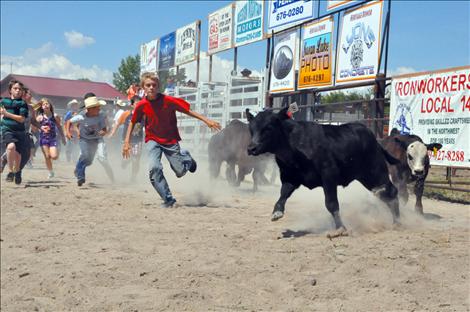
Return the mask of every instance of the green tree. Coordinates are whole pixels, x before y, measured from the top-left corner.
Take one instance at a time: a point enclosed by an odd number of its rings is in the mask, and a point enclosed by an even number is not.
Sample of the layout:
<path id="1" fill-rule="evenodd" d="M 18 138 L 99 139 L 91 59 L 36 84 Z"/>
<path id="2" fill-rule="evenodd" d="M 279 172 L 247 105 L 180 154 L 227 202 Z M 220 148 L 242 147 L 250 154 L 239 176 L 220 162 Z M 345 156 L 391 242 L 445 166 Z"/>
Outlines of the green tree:
<path id="1" fill-rule="evenodd" d="M 90 79 L 86 78 L 80 78 L 76 80 L 83 81 L 92 81 Z"/>
<path id="2" fill-rule="evenodd" d="M 140 82 L 140 57 L 138 54 L 134 56 L 129 56 L 122 60 L 117 73 L 113 73 L 113 83 L 116 88 L 121 92 L 125 94 L 127 90 L 131 84 Z"/>
<path id="3" fill-rule="evenodd" d="M 371 93 L 370 91 L 363 93 L 357 92 L 359 91 L 354 91 L 346 93 L 342 91 L 334 91 L 324 96 L 322 96 L 321 100 L 322 104 L 333 103 L 337 103 L 350 101 L 361 100 L 366 100 L 370 99 L 370 95 Z"/>

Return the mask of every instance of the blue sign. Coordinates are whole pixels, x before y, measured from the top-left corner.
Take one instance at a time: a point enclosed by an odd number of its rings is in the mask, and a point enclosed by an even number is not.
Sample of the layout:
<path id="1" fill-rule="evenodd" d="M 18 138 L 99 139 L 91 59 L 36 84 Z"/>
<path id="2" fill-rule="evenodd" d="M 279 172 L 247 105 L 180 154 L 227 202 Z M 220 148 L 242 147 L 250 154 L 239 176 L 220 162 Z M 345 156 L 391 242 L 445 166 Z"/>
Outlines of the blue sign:
<path id="1" fill-rule="evenodd" d="M 314 18 L 314 0 L 277 0 L 275 1 L 270 1 L 269 4 L 268 19 L 269 17 L 268 25 L 268 29 L 277 32 L 290 27 L 303 23 L 303 22 Z"/>
<path id="2" fill-rule="evenodd" d="M 235 14 L 235 46 L 239 46 L 253 42 L 263 39 L 263 5 L 264 1 L 249 0 L 247 1 L 236 1 Z"/>
<path id="3" fill-rule="evenodd" d="M 166 35 L 160 38 L 159 61 L 159 70 L 166 69 L 168 69 L 175 66 L 175 36 L 176 38 L 175 31 L 171 33 Z"/>

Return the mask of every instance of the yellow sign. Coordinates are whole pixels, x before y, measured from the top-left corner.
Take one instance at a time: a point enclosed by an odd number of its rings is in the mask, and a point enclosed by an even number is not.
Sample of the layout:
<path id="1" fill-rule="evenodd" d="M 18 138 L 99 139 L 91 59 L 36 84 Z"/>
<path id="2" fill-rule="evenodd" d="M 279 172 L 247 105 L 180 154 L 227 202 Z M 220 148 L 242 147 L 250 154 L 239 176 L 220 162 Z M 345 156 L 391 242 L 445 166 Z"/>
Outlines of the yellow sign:
<path id="1" fill-rule="evenodd" d="M 300 69 L 298 79 L 298 89 L 303 89 L 321 86 L 327 86 L 332 84 L 332 42 L 333 18 L 329 17 L 321 20 L 304 26 L 301 46 Z"/>

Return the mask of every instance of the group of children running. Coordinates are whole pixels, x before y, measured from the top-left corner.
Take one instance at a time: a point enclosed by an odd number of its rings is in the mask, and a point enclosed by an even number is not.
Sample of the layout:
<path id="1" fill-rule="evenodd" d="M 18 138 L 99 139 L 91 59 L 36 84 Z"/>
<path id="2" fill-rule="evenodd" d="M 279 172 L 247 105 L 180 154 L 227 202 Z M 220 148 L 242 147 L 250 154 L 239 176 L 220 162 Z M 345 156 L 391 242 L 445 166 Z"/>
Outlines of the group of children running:
<path id="1" fill-rule="evenodd" d="M 150 182 L 163 201 L 163 207 L 172 207 L 176 201 L 163 174 L 161 156 L 165 155 L 177 177 L 183 177 L 187 171 L 196 172 L 197 164 L 188 151 L 181 148 L 179 144 L 180 138 L 177 126 L 176 110 L 202 121 L 211 129 L 221 130 L 219 123 L 191 110 L 188 102 L 159 92 L 160 84 L 158 76 L 153 73 L 144 73 L 141 78 L 141 86 L 144 92 L 142 98 L 135 94 L 131 99 L 130 109 L 124 109 L 115 119 L 112 127 L 108 127 L 105 114 L 100 108 L 107 103 L 92 93 L 87 93 L 84 97 L 84 110 L 79 111 L 79 102 L 75 100 L 68 103 L 69 110 L 64 117 L 64 126 L 62 127 L 60 118 L 54 111 L 52 103 L 47 99 L 42 99 L 36 104 L 31 104 L 31 95 L 21 82 L 12 79 L 9 85 L 10 98 L 3 98 L 0 103 L 0 125 L 2 156 L 2 170 L 7 163 L 9 171 L 5 180 L 21 184 L 22 170 L 30 157 L 32 146 L 30 127 L 38 129 L 40 146 L 44 155 L 49 178 L 54 177 L 52 161 L 59 157 L 58 144 L 59 137 L 65 147 L 67 160 L 71 160 L 73 148 L 77 141 L 80 148 L 80 154 L 74 170 L 78 186 L 82 186 L 86 181 L 86 167 L 91 166 L 96 154 L 111 182 L 115 181 L 113 171 L 107 159 L 107 147 L 103 137 L 113 137 L 119 128 L 123 128 L 122 135 L 122 155 L 124 159 L 131 159 L 132 167 L 132 180 L 135 180 L 139 167 L 141 151 L 144 144 L 148 153 Z M 123 167 L 130 163 L 124 160 Z M 144 143 L 141 139 L 145 132 Z"/>

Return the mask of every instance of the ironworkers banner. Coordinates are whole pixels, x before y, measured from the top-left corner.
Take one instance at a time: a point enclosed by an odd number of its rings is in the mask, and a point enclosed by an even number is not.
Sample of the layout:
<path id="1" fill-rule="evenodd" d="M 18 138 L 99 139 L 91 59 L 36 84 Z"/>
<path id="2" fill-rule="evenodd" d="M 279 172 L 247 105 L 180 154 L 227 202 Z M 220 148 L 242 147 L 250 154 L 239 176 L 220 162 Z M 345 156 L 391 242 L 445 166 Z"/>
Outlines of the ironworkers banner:
<path id="1" fill-rule="evenodd" d="M 233 5 L 231 4 L 213 13 L 208 16 L 208 53 L 211 54 L 225 50 L 231 48 L 233 44 L 232 34 L 233 26 Z"/>
<path id="2" fill-rule="evenodd" d="M 157 72 L 158 64 L 158 45 L 159 41 L 160 40 L 156 39 L 145 44 L 141 45 L 140 54 L 140 69 L 141 73 L 146 72 Z"/>
<path id="3" fill-rule="evenodd" d="M 320 86 L 325 86 L 332 85 L 332 71 L 331 67 L 332 61 L 332 49 L 333 17 L 331 16 L 323 19 L 303 26 L 301 45 L 300 68 L 298 78 L 298 89 L 305 89 Z"/>
<path id="4" fill-rule="evenodd" d="M 270 93 L 280 92 L 293 91 L 295 87 L 295 57 L 297 53 L 296 49 L 297 29 L 286 31 L 286 32 L 277 34 L 274 38 L 274 54 L 272 64 L 270 86 Z"/>
<path id="5" fill-rule="evenodd" d="M 276 0 L 274 1 L 269 1 L 268 22 L 268 27 L 269 31 L 278 32 L 290 27 L 300 24 L 304 21 L 314 18 L 314 0 Z"/>
<path id="6" fill-rule="evenodd" d="M 176 30 L 176 49 L 175 64 L 179 65 L 196 60 L 197 25 L 197 21 Z"/>
<path id="7" fill-rule="evenodd" d="M 234 14 L 235 21 L 235 46 L 239 46 L 254 42 L 263 39 L 264 32 L 263 34 L 264 1 L 252 0 L 246 1 L 235 1 L 235 16 Z"/>
<path id="8" fill-rule="evenodd" d="M 336 82 L 339 83 L 361 80 L 374 79 L 378 71 L 378 65 L 382 24 L 382 0 L 376 2 L 372 2 L 360 7 L 346 12 L 342 20 L 341 32 L 337 52 L 337 61 Z"/>
<path id="9" fill-rule="evenodd" d="M 159 61 L 159 70 L 161 70 L 168 69 L 175 66 L 175 32 L 172 32 L 160 38 Z"/>
<path id="10" fill-rule="evenodd" d="M 434 72 L 395 77 L 392 81 L 389 129 L 396 128 L 403 134 L 414 134 L 420 136 L 425 143 L 439 143 L 443 145 L 442 149 L 434 153 L 430 153 L 431 164 L 464 167 L 470 167 L 470 66 L 469 66 Z"/>

